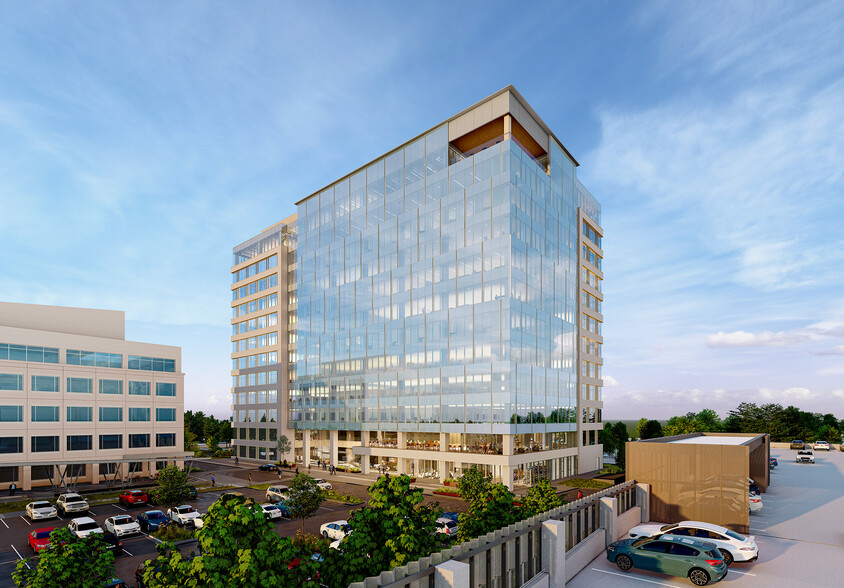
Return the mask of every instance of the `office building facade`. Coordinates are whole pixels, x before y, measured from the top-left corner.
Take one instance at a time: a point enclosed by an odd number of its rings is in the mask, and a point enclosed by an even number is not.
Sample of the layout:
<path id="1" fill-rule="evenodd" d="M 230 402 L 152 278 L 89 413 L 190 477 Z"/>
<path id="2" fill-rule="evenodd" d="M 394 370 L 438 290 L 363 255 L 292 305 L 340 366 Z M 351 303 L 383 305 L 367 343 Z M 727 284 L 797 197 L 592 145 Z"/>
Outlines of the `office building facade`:
<path id="1" fill-rule="evenodd" d="M 295 266 L 297 298 L 295 379 L 289 397 L 289 421 L 296 432 L 296 456 L 305 463 L 317 458 L 367 471 L 374 467 L 441 479 L 456 476 L 473 464 L 506 485 L 531 484 L 542 478 L 554 479 L 600 468 L 602 451 L 597 442 L 601 408 L 600 205 L 576 179 L 577 162 L 513 87 L 508 87 L 297 203 Z"/>
<path id="2" fill-rule="evenodd" d="M 165 464 L 182 463 L 184 456 L 184 375 L 181 371 L 180 347 L 125 341 L 124 312 L 0 302 L 0 489 L 15 483 L 21 489 L 49 485 L 65 486 L 80 482 L 97 483 L 140 476 L 151 476 Z"/>

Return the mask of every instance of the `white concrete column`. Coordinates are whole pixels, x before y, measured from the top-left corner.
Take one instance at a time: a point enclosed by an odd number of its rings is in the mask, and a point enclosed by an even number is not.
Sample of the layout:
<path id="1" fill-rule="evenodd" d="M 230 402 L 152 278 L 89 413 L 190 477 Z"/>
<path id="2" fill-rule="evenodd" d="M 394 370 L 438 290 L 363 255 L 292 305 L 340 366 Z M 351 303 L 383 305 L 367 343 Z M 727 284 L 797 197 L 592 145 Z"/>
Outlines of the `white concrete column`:
<path id="1" fill-rule="evenodd" d="M 511 492 L 514 488 L 513 475 L 513 467 L 510 465 L 505 465 L 502 469 L 502 482 Z"/>
<path id="2" fill-rule="evenodd" d="M 361 447 L 369 447 L 370 445 L 370 432 L 368 431 L 361 431 Z"/>
<path id="3" fill-rule="evenodd" d="M 401 450 L 405 450 L 406 438 L 407 434 L 404 432 L 398 432 L 397 435 L 397 449 Z"/>
<path id="4" fill-rule="evenodd" d="M 438 465 L 439 480 L 441 484 L 449 477 L 449 470 L 450 462 L 443 460 L 437 461 Z"/>
<path id="5" fill-rule="evenodd" d="M 448 450 L 448 444 L 449 434 L 447 433 L 440 433 L 440 451 L 443 452 L 447 452 Z"/>
<path id="6" fill-rule="evenodd" d="M 339 432 L 338 430 L 329 430 L 329 454 L 330 452 L 329 461 L 330 465 L 336 466 L 338 461 L 338 454 Z"/>
<path id="7" fill-rule="evenodd" d="M 370 455 L 363 454 L 360 456 L 361 464 L 361 474 L 368 474 L 370 470 Z M 361 431 L 361 447 L 369 447 L 370 434 L 369 431 Z"/>
<path id="8" fill-rule="evenodd" d="M 636 483 L 636 503 L 641 509 L 641 522 L 645 523 L 650 521 L 649 509 L 650 503 L 650 484 Z"/>
<path id="9" fill-rule="evenodd" d="M 31 491 L 32 487 L 31 470 L 31 466 L 23 466 L 18 468 L 19 475 L 20 485 L 23 491 Z"/>
<path id="10" fill-rule="evenodd" d="M 311 430 L 303 430 L 303 466 L 307 468 L 310 464 L 311 442 Z"/>
<path id="11" fill-rule="evenodd" d="M 542 557 L 542 570 L 549 574 L 551 586 L 565 586 L 566 572 L 565 542 L 566 528 L 565 521 L 555 520 L 546 520 L 541 525 Z"/>
<path id="12" fill-rule="evenodd" d="M 436 566 L 434 575 L 435 579 L 434 588 L 464 588 L 469 586 L 470 578 L 470 568 L 469 564 L 461 562 L 452 559 Z"/>
<path id="13" fill-rule="evenodd" d="M 605 540 L 606 547 L 616 540 L 615 535 L 617 524 L 616 520 L 617 516 L 617 498 L 604 497 L 600 499 L 599 508 L 599 521 L 600 527 L 606 531 Z"/>
<path id="14" fill-rule="evenodd" d="M 397 462 L 397 473 L 400 474 L 405 474 L 407 473 L 407 469 L 406 465 L 407 459 L 403 457 L 398 457 Z"/>
<path id="15" fill-rule="evenodd" d="M 507 456 L 514 454 L 514 435 L 502 435 L 503 449 L 503 455 Z"/>

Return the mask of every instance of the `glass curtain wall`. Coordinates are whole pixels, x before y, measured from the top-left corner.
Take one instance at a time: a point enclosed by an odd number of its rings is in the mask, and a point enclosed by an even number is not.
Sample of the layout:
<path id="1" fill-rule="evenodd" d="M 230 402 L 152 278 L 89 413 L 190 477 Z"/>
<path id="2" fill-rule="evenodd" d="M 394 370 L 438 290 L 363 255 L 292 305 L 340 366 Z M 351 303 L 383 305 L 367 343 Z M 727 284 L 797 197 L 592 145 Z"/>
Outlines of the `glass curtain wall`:
<path id="1" fill-rule="evenodd" d="M 424 433 L 508 434 L 576 431 L 576 347 L 577 239 L 574 164 L 553 140 L 547 163 L 541 165 L 512 140 L 504 140 L 449 166 L 446 124 L 298 205 L 298 316 L 297 377 L 293 408 L 299 429 L 379 430 Z"/>

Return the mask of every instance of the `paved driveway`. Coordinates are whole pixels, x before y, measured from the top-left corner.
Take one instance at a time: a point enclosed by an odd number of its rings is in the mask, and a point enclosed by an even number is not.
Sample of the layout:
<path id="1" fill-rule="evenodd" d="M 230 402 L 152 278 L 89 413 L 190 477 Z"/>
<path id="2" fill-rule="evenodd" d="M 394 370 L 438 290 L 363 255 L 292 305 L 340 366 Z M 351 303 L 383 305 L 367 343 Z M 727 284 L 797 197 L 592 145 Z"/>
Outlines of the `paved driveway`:
<path id="1" fill-rule="evenodd" d="M 818 452 L 815 465 L 794 463 L 795 451 L 774 449 L 771 454 L 778 459 L 780 465 L 771 472 L 771 487 L 763 497 L 764 509 L 751 515 L 751 534 L 755 535 L 759 548 L 759 560 L 751 564 L 733 564 L 721 585 L 743 588 L 805 588 L 844 586 L 844 477 L 844 452 Z M 567 588 L 582 588 L 600 586 L 645 588 L 652 585 L 673 586 L 693 586 L 687 579 L 638 570 L 622 572 L 601 554 L 567 584 Z"/>

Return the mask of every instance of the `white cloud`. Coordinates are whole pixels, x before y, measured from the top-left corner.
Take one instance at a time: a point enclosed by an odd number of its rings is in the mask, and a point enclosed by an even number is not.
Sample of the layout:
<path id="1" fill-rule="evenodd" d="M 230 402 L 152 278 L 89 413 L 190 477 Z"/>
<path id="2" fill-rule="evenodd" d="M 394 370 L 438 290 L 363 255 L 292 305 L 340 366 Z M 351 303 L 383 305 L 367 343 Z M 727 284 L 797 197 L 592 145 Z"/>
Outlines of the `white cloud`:
<path id="1" fill-rule="evenodd" d="M 618 382 L 613 376 L 604 374 L 603 379 L 603 385 L 605 388 L 608 387 L 616 387 L 620 384 Z"/>
<path id="2" fill-rule="evenodd" d="M 756 334 L 743 331 L 736 331 L 731 333 L 719 332 L 714 335 L 707 335 L 707 342 L 710 347 L 745 347 L 768 346 L 784 346 L 793 345 L 806 340 L 805 337 L 793 332 L 763 332 Z"/>
<path id="3" fill-rule="evenodd" d="M 838 345 L 831 349 L 818 351 L 813 352 L 813 354 L 818 355 L 831 355 L 844 356 L 844 345 Z"/>

